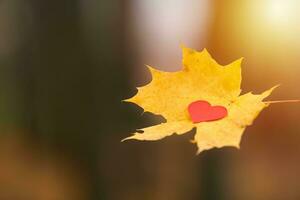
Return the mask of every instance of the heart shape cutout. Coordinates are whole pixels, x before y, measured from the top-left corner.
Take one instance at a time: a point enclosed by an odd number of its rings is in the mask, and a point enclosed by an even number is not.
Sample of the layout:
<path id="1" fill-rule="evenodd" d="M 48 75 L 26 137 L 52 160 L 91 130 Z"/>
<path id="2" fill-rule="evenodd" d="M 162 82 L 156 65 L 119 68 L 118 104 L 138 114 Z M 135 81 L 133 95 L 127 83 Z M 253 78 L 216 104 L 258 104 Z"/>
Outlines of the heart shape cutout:
<path id="1" fill-rule="evenodd" d="M 201 100 L 199 100 L 189 104 L 188 109 L 191 119 L 193 122 L 194 123 L 205 122 L 210 121 L 214 121 L 220 119 L 221 119 L 227 116 L 228 112 L 226 108 L 222 106 L 211 106 L 211 104 L 209 102 Z"/>

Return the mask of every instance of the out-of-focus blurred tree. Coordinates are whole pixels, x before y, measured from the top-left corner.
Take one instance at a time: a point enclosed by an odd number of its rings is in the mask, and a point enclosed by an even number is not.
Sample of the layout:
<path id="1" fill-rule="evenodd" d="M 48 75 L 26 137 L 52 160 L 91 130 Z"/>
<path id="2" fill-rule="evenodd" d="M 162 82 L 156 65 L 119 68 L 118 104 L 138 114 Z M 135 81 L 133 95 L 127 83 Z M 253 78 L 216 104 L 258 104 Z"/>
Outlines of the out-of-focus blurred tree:
<path id="1" fill-rule="evenodd" d="M 73 167 L 81 171 L 89 184 L 91 199 L 98 199 L 105 198 L 104 186 L 102 184 L 100 169 L 102 152 L 100 147 L 105 143 L 102 139 L 106 135 L 118 133 L 125 126 L 130 118 L 119 101 L 125 98 L 128 78 L 122 42 L 123 36 L 122 10 L 124 7 L 122 1 L 116 0 L 110 1 L 50 0 L 46 1 L 32 0 L 27 1 L 15 0 L 0 1 L 0 8 L 8 14 L 0 22 L 8 23 L 4 30 L 8 33 L 0 36 L 7 45 L 0 48 L 5 50 L 12 46 L 13 50 L 1 55 L 1 109 L 7 111 L 1 114 L 1 124 L 28 129 L 27 137 L 39 144 L 38 153 L 49 152 L 62 156 L 73 163 Z M 10 9 L 6 11 L 2 6 L 8 5 Z M 91 9 L 90 13 L 85 11 Z"/>

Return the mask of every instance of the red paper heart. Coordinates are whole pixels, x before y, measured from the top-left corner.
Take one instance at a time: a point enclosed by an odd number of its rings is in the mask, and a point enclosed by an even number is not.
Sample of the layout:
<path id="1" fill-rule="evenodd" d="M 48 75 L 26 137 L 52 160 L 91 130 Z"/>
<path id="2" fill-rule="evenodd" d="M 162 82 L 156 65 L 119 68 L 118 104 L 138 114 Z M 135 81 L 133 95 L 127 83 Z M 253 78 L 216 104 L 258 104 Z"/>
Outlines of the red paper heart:
<path id="1" fill-rule="evenodd" d="M 192 121 L 195 123 L 210 121 L 221 119 L 227 116 L 228 113 L 226 108 L 222 106 L 211 106 L 211 104 L 209 102 L 201 100 L 193 102 L 188 106 L 188 111 L 190 115 Z"/>

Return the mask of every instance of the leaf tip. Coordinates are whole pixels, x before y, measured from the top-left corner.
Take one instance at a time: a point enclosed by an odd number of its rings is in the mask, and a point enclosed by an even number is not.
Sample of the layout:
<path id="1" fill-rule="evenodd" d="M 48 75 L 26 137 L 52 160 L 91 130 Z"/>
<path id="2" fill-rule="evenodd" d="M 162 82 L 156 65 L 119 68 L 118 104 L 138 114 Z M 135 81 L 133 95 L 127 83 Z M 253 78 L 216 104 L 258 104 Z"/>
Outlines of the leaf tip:
<path id="1" fill-rule="evenodd" d="M 182 50 L 186 48 L 188 48 L 182 43 L 181 42 L 180 47 Z"/>
<path id="2" fill-rule="evenodd" d="M 244 60 L 244 57 L 242 57 L 233 62 L 238 64 L 241 65 L 241 64 Z"/>
<path id="3" fill-rule="evenodd" d="M 196 140 L 193 139 L 189 140 L 191 142 L 189 143 L 196 144 Z"/>
<path id="4" fill-rule="evenodd" d="M 205 151 L 205 149 L 201 149 L 199 147 L 196 153 L 196 157 L 197 156 L 204 151 Z"/>
<path id="5" fill-rule="evenodd" d="M 125 138 L 120 141 L 122 142 L 126 142 L 124 141 L 135 139 L 135 134 L 136 136 L 135 132 L 133 135 Z"/>
<path id="6" fill-rule="evenodd" d="M 133 97 L 126 99 L 120 101 L 123 103 L 134 103 L 134 96 Z"/>
<path id="7" fill-rule="evenodd" d="M 204 48 L 200 53 L 206 56 L 211 57 L 211 56 L 208 50 L 206 49 L 208 48 Z"/>
<path id="8" fill-rule="evenodd" d="M 268 90 L 262 93 L 262 97 L 265 98 L 269 96 L 274 90 L 280 86 L 280 84 L 278 84 L 274 86 Z"/>
<path id="9" fill-rule="evenodd" d="M 147 67 L 151 74 L 151 79 L 153 80 L 154 79 L 156 75 L 158 75 L 162 73 L 161 71 L 149 65 L 144 65 Z"/>

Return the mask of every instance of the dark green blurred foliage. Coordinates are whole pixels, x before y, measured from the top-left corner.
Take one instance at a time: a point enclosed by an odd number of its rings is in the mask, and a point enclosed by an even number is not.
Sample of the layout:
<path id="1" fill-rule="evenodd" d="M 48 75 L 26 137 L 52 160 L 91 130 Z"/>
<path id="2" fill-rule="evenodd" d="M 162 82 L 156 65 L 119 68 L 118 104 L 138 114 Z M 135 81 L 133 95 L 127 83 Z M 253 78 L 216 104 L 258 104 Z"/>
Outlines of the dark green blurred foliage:
<path id="1" fill-rule="evenodd" d="M 120 101 L 128 96 L 128 68 L 122 40 L 124 26 L 121 22 L 122 16 L 122 1 L 91 1 L 96 7 L 97 11 L 94 15 L 94 22 L 86 26 L 83 16 L 82 5 L 88 2 L 76 0 L 51 0 L 47 1 L 33 0 L 27 1 L 15 1 L 12 11 L 19 22 L 15 37 L 21 41 L 14 51 L 7 55 L 1 57 L 1 110 L 6 112 L 1 113 L 2 124 L 28 129 L 30 138 L 40 144 L 40 151 L 53 151 L 59 154 L 63 154 L 75 163 L 88 178 L 90 183 L 92 199 L 98 199 L 105 198 L 105 188 L 102 184 L 99 172 L 101 157 L 99 150 L 102 144 L 102 138 L 110 134 L 116 134 L 124 130 L 132 118 L 126 105 Z"/>

